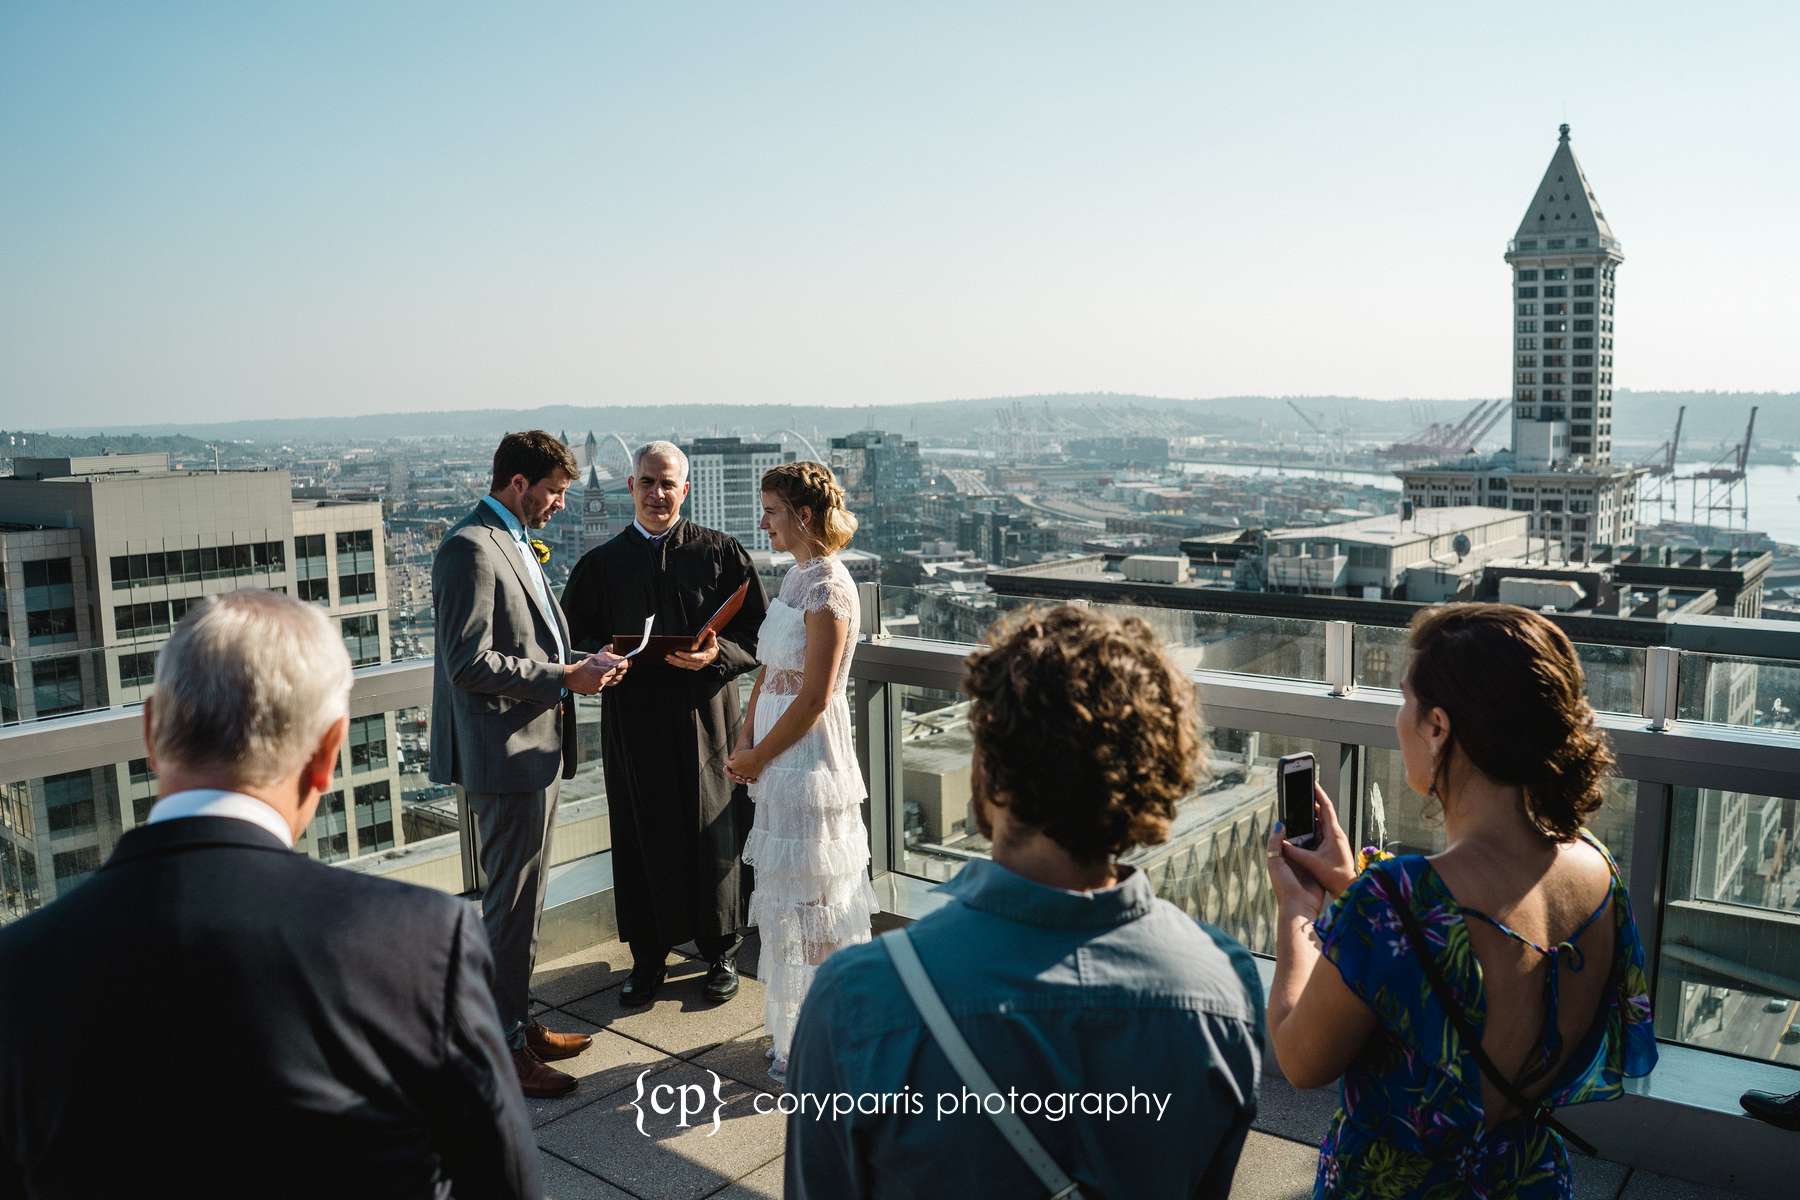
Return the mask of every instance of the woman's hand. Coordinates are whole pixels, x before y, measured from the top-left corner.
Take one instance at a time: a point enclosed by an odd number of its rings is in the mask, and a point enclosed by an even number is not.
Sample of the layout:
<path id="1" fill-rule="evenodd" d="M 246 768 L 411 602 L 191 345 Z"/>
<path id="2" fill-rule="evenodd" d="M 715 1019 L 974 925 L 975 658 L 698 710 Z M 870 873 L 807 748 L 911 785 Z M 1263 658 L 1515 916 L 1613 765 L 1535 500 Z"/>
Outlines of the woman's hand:
<path id="1" fill-rule="evenodd" d="M 741 746 L 728 758 L 725 768 L 727 776 L 735 783 L 749 784 L 756 781 L 766 766 L 760 754 L 752 747 Z"/>
<path id="2" fill-rule="evenodd" d="M 1357 875 L 1357 857 L 1345 832 L 1339 823 L 1333 802 L 1320 786 L 1315 785 L 1315 827 L 1321 834 L 1316 849 L 1305 849 L 1284 840 L 1281 847 L 1287 863 L 1297 872 L 1301 872 L 1322 887 L 1326 895 L 1334 899 L 1348 888 Z"/>
<path id="3" fill-rule="evenodd" d="M 1294 866 L 1286 856 L 1295 849 L 1283 840 L 1283 824 L 1278 821 L 1272 827 L 1266 845 L 1266 865 L 1281 918 L 1303 917 L 1309 921 L 1315 919 L 1324 908 L 1325 889 L 1303 868 Z"/>

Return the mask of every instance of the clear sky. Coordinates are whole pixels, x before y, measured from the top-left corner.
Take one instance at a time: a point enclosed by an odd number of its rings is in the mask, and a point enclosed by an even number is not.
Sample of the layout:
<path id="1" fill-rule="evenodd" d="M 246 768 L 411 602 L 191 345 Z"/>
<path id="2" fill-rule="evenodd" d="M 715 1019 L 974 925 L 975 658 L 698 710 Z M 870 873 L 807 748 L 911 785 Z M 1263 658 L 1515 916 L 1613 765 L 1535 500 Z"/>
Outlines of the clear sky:
<path id="1" fill-rule="evenodd" d="M 1795 85 L 1800 4 L 1639 2 L 1503 8 L 1455 4 L 832 4 L 68 3 L 4 0 L 0 14 L 0 426 L 573 404 L 720 402 L 886 403 L 1053 391 L 1471 396 L 1503 394 L 1508 379 L 1508 272 L 1501 258 L 1568 119 L 1578 155 L 1627 254 L 1618 295 L 1617 385 L 1628 388 L 1800 389 L 1800 86 Z"/>

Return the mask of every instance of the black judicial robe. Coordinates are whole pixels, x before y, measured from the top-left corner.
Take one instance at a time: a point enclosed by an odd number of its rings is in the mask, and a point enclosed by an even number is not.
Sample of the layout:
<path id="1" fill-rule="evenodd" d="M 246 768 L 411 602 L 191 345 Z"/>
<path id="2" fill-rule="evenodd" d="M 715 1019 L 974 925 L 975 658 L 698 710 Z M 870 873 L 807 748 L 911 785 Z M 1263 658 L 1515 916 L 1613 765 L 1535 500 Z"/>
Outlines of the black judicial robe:
<path id="1" fill-rule="evenodd" d="M 692 673 L 643 654 L 620 681 L 602 692 L 602 754 L 611 828 L 617 920 L 621 940 L 675 946 L 698 937 L 728 935 L 742 928 L 748 899 L 748 870 L 739 863 L 754 811 L 745 788 L 731 783 L 723 770 L 742 725 L 736 677 L 755 669 L 756 638 L 768 606 L 763 586 L 746 551 L 734 538 L 683 519 L 657 544 L 632 527 L 585 554 L 572 571 L 562 597 L 574 647 L 587 652 L 607 647 L 615 634 L 638 633 L 654 612 L 653 634 L 695 633 L 743 581 L 750 584 L 742 609 L 719 638 L 719 656 L 705 669 Z"/>

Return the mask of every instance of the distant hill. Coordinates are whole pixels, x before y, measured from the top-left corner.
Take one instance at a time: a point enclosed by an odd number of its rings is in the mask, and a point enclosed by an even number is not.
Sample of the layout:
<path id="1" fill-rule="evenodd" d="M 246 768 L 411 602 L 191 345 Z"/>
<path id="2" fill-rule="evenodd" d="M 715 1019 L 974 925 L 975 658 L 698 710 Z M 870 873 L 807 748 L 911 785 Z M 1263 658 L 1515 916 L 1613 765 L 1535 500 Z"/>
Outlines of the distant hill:
<path id="1" fill-rule="evenodd" d="M 173 455 L 195 455 L 207 452 L 208 444 L 205 439 L 181 434 L 124 434 L 100 433 L 88 435 L 45 433 L 23 430 L 0 430 L 0 457 L 22 456 L 52 457 L 96 455 L 104 452 L 129 453 L 167 452 Z"/>
<path id="2" fill-rule="evenodd" d="M 1025 427 L 1113 433 L 1127 429 L 1236 437 L 1304 428 L 1289 399 L 1330 426 L 1342 425 L 1362 435 L 1399 438 L 1432 422 L 1465 414 L 1477 399 L 1378 400 L 1343 396 L 1240 396 L 1188 399 L 1105 392 L 959 399 L 904 405 L 831 407 L 770 405 L 550 406 L 533 409 L 371 414 L 357 417 L 258 419 L 198 424 L 131 425 L 102 434 L 86 429 L 60 430 L 70 445 L 133 449 L 194 448 L 197 439 L 279 444 L 338 444 L 415 437 L 490 437 L 508 430 L 537 427 L 584 437 L 588 430 L 627 437 L 771 434 L 789 428 L 811 437 L 877 428 L 927 440 L 961 439 L 1016 418 Z M 1615 440 L 1656 443 L 1670 435 L 1680 405 L 1688 408 L 1684 442 L 1697 447 L 1740 438 L 1750 405 L 1760 405 L 1758 441 L 1800 443 L 1800 393 L 1640 392 L 1621 390 L 1615 400 Z"/>

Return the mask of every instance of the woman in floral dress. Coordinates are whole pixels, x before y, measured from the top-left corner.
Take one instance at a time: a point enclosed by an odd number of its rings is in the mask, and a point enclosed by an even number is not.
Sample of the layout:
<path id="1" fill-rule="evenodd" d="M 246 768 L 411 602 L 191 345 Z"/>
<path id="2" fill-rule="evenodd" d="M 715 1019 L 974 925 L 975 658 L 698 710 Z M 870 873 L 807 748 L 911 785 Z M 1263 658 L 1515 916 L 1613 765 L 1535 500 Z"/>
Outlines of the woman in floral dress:
<path id="1" fill-rule="evenodd" d="M 770 1075 L 783 1081 L 795 1022 L 817 967 L 834 949 L 869 940 L 871 915 L 879 909 L 867 875 L 869 848 L 861 807 L 867 794 L 855 755 L 846 690 L 860 613 L 856 587 L 837 555 L 857 526 L 830 471 L 818 463 L 800 462 L 773 468 L 763 478 L 764 527 L 774 547 L 796 557 L 758 634 L 758 659 L 762 664 L 738 745 L 726 768 L 734 779 L 747 783 L 757 809 L 742 859 L 756 870 L 748 918 L 762 936 L 758 976 L 765 989 L 765 1025 L 772 1039 Z"/>
<path id="2" fill-rule="evenodd" d="M 1618 1097 L 1624 1077 L 1646 1075 L 1657 1061 L 1644 954 L 1618 868 L 1583 823 L 1600 805 L 1613 757 L 1596 730 L 1579 662 L 1566 635 L 1540 615 L 1510 606 L 1464 604 L 1432 609 L 1414 621 L 1411 660 L 1396 728 L 1409 785 L 1443 804 L 1446 849 L 1374 862 L 1359 874 L 1329 798 L 1318 792 L 1320 846 L 1302 851 L 1273 831 L 1266 857 L 1279 908 L 1276 973 L 1267 1010 L 1272 1042 L 1284 1073 L 1297 1087 L 1315 1087 L 1341 1076 L 1341 1104 L 1321 1148 L 1316 1198 L 1558 1198 L 1572 1195 L 1569 1159 L 1561 1136 L 1547 1123 L 1548 1109 Z M 1412 941 L 1415 935 L 1434 965 L 1444 996 L 1476 1043 L 1466 1044 Z M 1475 1045 L 1510 1086 L 1502 1089 L 1483 1071 Z"/>

